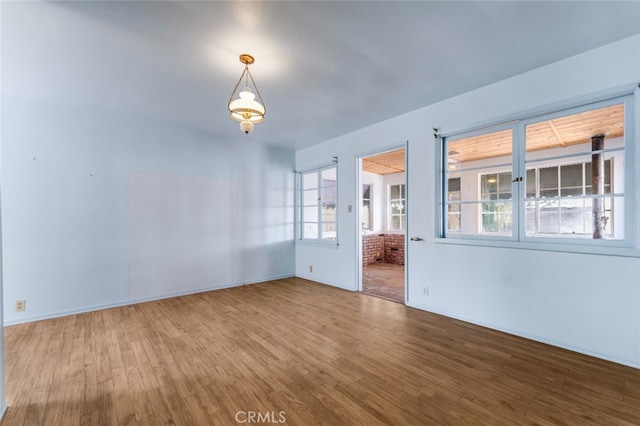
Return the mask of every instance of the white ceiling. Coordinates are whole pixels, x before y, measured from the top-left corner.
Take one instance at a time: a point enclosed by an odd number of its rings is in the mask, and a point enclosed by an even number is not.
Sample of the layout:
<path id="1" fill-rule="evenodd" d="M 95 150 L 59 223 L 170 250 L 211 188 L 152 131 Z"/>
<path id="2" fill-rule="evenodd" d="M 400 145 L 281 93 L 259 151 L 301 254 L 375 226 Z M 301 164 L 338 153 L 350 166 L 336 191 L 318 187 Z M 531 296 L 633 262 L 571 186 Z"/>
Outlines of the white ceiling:
<path id="1" fill-rule="evenodd" d="M 2 2 L 2 92 L 90 109 L 111 111 L 158 121 L 164 121 L 208 131 L 221 138 L 247 140 L 299 149 L 377 122 L 640 32 L 640 2 L 583 1 L 559 2 L 435 2 L 177 2 Z M 246 137 L 228 116 L 226 104 L 242 68 L 237 55 L 247 52 L 257 59 L 251 69 L 267 107 L 265 122 L 256 126 L 255 132 Z"/>

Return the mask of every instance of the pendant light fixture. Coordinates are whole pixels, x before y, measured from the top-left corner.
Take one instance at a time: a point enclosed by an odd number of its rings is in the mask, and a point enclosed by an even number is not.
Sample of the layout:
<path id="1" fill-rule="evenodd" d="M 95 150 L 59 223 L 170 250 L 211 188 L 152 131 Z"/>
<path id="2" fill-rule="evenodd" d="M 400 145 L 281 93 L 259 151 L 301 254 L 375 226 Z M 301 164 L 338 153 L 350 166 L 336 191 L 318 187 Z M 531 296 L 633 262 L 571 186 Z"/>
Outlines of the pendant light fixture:
<path id="1" fill-rule="evenodd" d="M 266 109 L 264 103 L 253 78 L 249 70 L 249 65 L 254 63 L 254 58 L 248 54 L 241 54 L 239 58 L 241 63 L 246 65 L 229 99 L 228 108 L 232 119 L 240 122 L 240 129 L 246 134 L 252 132 L 255 124 L 263 121 L 266 113 Z M 244 78 L 244 89 L 238 94 L 238 98 L 233 99 Z M 255 99 L 257 93 L 259 102 Z M 250 89 L 253 88 L 254 92 Z"/>

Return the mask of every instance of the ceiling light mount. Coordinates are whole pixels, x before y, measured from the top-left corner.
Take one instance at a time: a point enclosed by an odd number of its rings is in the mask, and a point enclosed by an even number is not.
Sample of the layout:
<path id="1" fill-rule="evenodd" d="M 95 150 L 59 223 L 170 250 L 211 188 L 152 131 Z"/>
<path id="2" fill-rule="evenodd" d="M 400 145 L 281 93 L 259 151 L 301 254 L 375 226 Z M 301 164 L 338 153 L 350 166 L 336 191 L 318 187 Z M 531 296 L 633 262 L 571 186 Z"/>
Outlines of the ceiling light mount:
<path id="1" fill-rule="evenodd" d="M 240 54 L 239 61 L 245 65 L 244 69 L 229 99 L 228 106 L 231 118 L 240 122 L 240 129 L 246 134 L 252 132 L 255 124 L 263 121 L 266 111 L 263 100 L 259 92 L 252 75 L 249 70 L 249 66 L 255 62 L 254 57 L 248 54 Z M 243 90 L 238 93 L 238 98 L 233 100 L 243 79 L 245 86 Z M 257 94 L 258 100 L 255 99 Z"/>
<path id="2" fill-rule="evenodd" d="M 248 54 L 241 54 L 239 57 L 241 63 L 245 64 L 246 65 L 250 65 L 254 63 L 255 61 L 254 57 Z"/>

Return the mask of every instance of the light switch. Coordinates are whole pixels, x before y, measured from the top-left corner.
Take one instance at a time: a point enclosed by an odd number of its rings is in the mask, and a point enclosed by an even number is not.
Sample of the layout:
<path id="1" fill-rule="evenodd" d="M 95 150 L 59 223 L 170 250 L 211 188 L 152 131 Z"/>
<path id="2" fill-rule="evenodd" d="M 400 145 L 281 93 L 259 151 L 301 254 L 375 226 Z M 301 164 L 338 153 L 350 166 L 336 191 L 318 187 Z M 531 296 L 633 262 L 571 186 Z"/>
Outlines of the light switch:
<path id="1" fill-rule="evenodd" d="M 352 213 L 352 206 L 350 203 L 348 206 L 348 213 Z"/>

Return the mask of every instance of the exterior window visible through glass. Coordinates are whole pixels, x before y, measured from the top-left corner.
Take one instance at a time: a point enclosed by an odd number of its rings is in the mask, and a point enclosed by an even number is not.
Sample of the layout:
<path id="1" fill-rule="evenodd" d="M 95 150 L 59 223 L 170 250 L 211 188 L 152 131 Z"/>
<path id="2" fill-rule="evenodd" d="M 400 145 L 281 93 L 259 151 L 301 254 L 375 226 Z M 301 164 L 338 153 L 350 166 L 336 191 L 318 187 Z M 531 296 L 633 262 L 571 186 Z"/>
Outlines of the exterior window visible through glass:
<path id="1" fill-rule="evenodd" d="M 405 230 L 405 184 L 389 185 L 389 217 L 390 219 L 389 230 Z"/>
<path id="2" fill-rule="evenodd" d="M 592 218 L 593 208 L 591 196 L 591 185 L 592 171 L 591 162 L 585 162 L 527 170 L 526 219 L 526 231 L 528 236 L 541 236 L 547 234 L 554 234 L 589 237 L 592 233 Z M 612 170 L 612 160 L 604 160 L 603 194 L 611 194 Z M 605 219 L 607 223 L 604 230 L 608 237 L 613 237 L 613 222 L 608 223 L 612 215 L 610 202 L 606 204 L 603 210 Z"/>
<path id="3" fill-rule="evenodd" d="M 372 207 L 371 202 L 372 184 L 362 184 L 362 212 L 361 217 L 362 223 L 361 225 L 364 230 L 372 230 Z"/>
<path id="4" fill-rule="evenodd" d="M 571 240 L 569 244 L 575 247 L 576 240 L 610 240 L 621 242 L 607 245 L 614 247 L 630 247 L 633 243 L 625 231 L 633 228 L 629 211 L 629 198 L 634 194 L 625 192 L 625 185 L 631 185 L 635 164 L 627 155 L 625 140 L 633 123 L 625 122 L 625 118 L 633 117 L 634 97 L 629 95 L 618 98 L 496 126 L 487 132 L 475 131 L 443 138 L 442 199 L 442 235 L 457 238 L 464 236 L 476 237 L 489 236 L 501 239 L 530 242 L 553 238 L 549 243 L 558 244 L 560 238 Z M 583 244 L 596 247 L 592 241 Z"/>
<path id="5" fill-rule="evenodd" d="M 447 143 L 446 160 L 448 185 L 458 190 L 452 193 L 448 189 L 446 201 L 446 232 L 467 235 L 479 235 L 483 234 L 500 235 L 512 232 L 512 211 L 513 207 L 511 190 L 512 130 L 506 129 L 451 141 Z"/>
<path id="6" fill-rule="evenodd" d="M 527 190 L 525 201 L 526 237 L 551 237 L 605 239 L 623 239 L 624 206 L 624 103 L 573 113 L 525 125 L 526 150 L 525 159 Z"/>
<path id="7" fill-rule="evenodd" d="M 512 209 L 511 172 L 491 174 L 481 176 L 481 198 L 484 202 L 482 204 L 482 233 L 510 233 L 512 229 Z M 510 200 L 506 203 L 504 200 Z"/>
<path id="8" fill-rule="evenodd" d="M 447 197 L 447 229 L 451 232 L 459 232 L 461 228 L 461 207 L 460 203 L 461 197 L 461 178 L 448 178 Z"/>
<path id="9" fill-rule="evenodd" d="M 337 172 L 336 165 L 324 168 L 301 173 L 300 184 L 300 235 L 302 240 L 337 240 L 337 217 L 336 213 L 337 199 Z"/>

